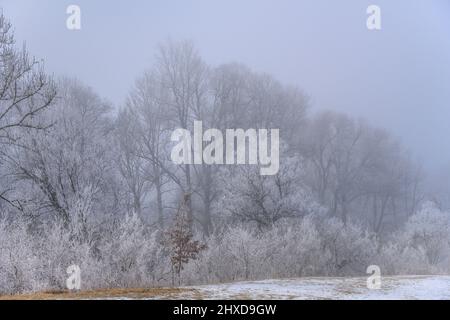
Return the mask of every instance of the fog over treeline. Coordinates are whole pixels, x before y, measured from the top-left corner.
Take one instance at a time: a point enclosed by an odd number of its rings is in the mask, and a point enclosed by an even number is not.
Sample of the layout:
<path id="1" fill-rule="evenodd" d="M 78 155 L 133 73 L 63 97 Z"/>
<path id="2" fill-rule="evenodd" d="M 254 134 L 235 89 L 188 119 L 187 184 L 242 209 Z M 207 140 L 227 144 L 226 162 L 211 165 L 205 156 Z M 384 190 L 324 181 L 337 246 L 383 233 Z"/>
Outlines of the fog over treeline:
<path id="1" fill-rule="evenodd" d="M 88 82 L 98 70 L 87 70 L 86 81 L 71 75 L 71 61 L 67 61 L 67 73 L 51 74 L 46 67 L 52 64 L 50 55 L 36 57 L 15 40 L 14 23 L 5 10 L 0 19 L 0 242 L 0 292 L 7 294 L 65 288 L 66 267 L 76 264 L 83 272 L 83 289 L 213 283 L 240 280 L 311 276 L 344 276 L 363 275 L 369 265 L 378 265 L 384 274 L 431 274 L 448 273 L 450 269 L 450 224 L 447 190 L 437 174 L 416 155 L 421 148 L 410 148 L 387 127 L 352 112 L 317 105 L 324 97 L 317 99 L 301 84 L 284 81 L 243 61 L 215 63 L 206 59 L 195 41 L 180 38 L 160 41 L 144 66 L 126 86 L 120 81 L 120 90 L 126 87 L 126 98 L 110 103 Z M 280 130 L 280 167 L 275 175 L 261 175 L 259 165 L 176 164 L 171 160 L 172 134 L 178 128 L 192 130 L 195 121 L 201 121 L 204 128 L 228 129 L 276 128 Z M 369 107 L 392 99 L 405 109 L 404 119 L 408 117 L 409 98 L 404 101 L 405 85 L 397 91 L 386 92 L 388 85 L 368 96 L 362 95 L 356 98 L 347 92 L 349 102 L 366 102 Z M 428 102 L 443 107 L 450 100 L 429 81 L 425 89 L 438 95 Z M 119 59 L 108 67 L 112 69 L 130 60 L 118 54 Z M 118 86 L 114 77 L 106 80 L 102 88 Z M 86 65 L 74 63 L 79 68 L 90 69 L 89 57 L 83 56 Z M 346 67 L 358 69 L 358 61 Z M 417 97 L 412 85 L 408 94 Z M 103 48 L 103 55 L 116 54 Z M 368 85 L 375 85 L 367 73 Z M 392 83 L 398 79 L 385 75 Z M 320 77 L 313 69 L 310 76 Z M 424 70 L 412 68 L 418 75 Z"/>
<path id="2" fill-rule="evenodd" d="M 45 58 L 48 71 L 60 75 L 74 76 L 93 88 L 103 97 L 114 103 L 116 109 L 123 103 L 135 78 L 153 62 L 157 46 L 169 37 L 175 40 L 192 39 L 207 63 L 218 65 L 235 61 L 246 65 L 258 72 L 267 72 L 285 84 L 298 85 L 311 98 L 312 112 L 331 109 L 367 119 L 373 124 L 387 129 L 399 138 L 428 169 L 439 172 L 435 176 L 442 176 L 442 171 L 449 171 L 450 151 L 448 140 L 440 138 L 448 136 L 450 65 L 450 45 L 448 39 L 450 27 L 448 0 L 419 1 L 351 0 L 343 3 L 324 0 L 312 1 L 287 0 L 276 4 L 272 0 L 226 1 L 211 4 L 206 1 L 144 1 L 132 6 L 126 1 L 116 1 L 112 4 L 99 1 L 80 0 L 75 3 L 68 0 L 0 0 L 1 5 L 9 18 L 13 20 L 18 42 L 26 41 L 30 50 L 39 58 Z M 78 4 L 82 11 L 82 30 L 72 31 L 66 29 L 66 8 L 72 4 Z M 373 32 L 366 29 L 367 7 L 374 4 L 381 8 L 382 30 Z"/>

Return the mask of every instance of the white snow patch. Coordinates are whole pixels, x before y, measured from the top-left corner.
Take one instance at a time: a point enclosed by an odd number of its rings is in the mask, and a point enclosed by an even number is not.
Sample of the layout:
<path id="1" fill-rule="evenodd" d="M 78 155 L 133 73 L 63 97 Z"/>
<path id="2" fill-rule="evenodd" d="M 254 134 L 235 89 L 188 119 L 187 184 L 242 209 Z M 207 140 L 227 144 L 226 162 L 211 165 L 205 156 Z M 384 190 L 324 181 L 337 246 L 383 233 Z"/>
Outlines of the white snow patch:
<path id="1" fill-rule="evenodd" d="M 238 282 L 226 284 L 198 286 L 185 287 L 187 291 L 168 297 L 162 296 L 150 297 L 146 299 L 223 299 L 227 300 L 238 299 L 271 299 L 314 300 L 319 299 L 348 300 L 402 300 L 406 299 L 437 300 L 450 299 L 450 276 L 396 276 L 392 277 L 382 277 L 382 284 L 380 289 L 367 289 L 367 278 L 363 277 L 355 278 L 308 278 Z"/>

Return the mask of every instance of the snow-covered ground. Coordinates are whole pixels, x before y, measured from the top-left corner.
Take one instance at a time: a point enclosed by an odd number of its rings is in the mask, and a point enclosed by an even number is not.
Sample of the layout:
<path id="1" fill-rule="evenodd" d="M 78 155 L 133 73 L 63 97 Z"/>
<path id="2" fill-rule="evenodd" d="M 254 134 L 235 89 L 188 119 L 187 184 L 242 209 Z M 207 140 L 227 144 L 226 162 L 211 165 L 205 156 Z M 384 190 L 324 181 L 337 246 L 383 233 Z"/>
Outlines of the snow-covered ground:
<path id="1" fill-rule="evenodd" d="M 381 289 L 367 289 L 366 278 L 311 278 L 241 282 L 227 284 L 187 287 L 187 290 L 168 297 L 163 296 L 147 297 L 151 299 L 163 299 L 167 298 L 174 299 L 434 299 L 450 299 L 450 276 L 399 276 L 395 277 L 382 277 Z"/>
<path id="2" fill-rule="evenodd" d="M 306 278 L 237 282 L 225 284 L 172 288 L 108 289 L 93 291 L 84 291 L 77 293 L 69 292 L 39 293 L 15 296 L 0 296 L 0 299 L 32 299 L 45 300 L 74 299 L 129 300 L 185 299 L 206 300 L 210 299 L 227 300 L 250 300 L 254 299 L 293 300 L 330 299 L 339 300 L 345 299 L 356 300 L 368 299 L 375 300 L 411 299 L 450 300 L 450 276 L 396 276 L 392 277 L 382 277 L 381 289 L 367 289 L 367 278 L 363 277 L 357 278 Z"/>

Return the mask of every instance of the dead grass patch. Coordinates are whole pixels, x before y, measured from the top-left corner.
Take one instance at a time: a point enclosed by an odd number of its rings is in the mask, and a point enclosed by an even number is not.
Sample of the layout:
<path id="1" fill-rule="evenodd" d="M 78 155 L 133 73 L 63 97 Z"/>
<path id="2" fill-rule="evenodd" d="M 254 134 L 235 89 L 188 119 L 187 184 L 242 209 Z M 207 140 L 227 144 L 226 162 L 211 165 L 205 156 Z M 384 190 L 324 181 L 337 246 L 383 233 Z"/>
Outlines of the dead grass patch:
<path id="1" fill-rule="evenodd" d="M 72 300 L 95 299 L 108 299 L 122 297 L 130 299 L 143 299 L 147 298 L 174 299 L 181 296 L 185 296 L 186 294 L 193 295 L 197 295 L 196 290 L 184 288 L 137 288 L 133 289 L 101 289 L 97 290 L 76 292 L 62 291 L 49 291 L 36 293 L 16 295 L 8 295 L 0 296 L 0 300 Z"/>

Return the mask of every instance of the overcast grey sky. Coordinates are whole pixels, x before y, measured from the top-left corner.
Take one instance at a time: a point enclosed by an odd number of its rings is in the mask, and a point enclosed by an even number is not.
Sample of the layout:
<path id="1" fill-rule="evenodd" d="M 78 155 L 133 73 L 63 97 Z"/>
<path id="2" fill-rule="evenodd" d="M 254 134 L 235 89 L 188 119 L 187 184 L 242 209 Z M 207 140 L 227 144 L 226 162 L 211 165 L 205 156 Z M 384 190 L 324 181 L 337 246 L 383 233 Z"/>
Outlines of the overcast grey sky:
<path id="1" fill-rule="evenodd" d="M 450 164 L 450 0 L 375 0 L 309 1 L 242 0 L 116 1 L 96 0 L 0 0 L 4 13 L 14 24 L 17 40 L 26 42 L 29 49 L 37 57 L 45 59 L 47 70 L 56 74 L 76 76 L 116 105 L 120 105 L 137 76 L 151 64 L 158 44 L 168 38 L 193 40 L 206 61 L 213 65 L 235 61 L 244 63 L 255 70 L 270 73 L 283 82 L 299 86 L 311 96 L 314 109 L 332 109 L 367 118 L 371 123 L 387 128 L 402 139 L 427 166 L 437 167 Z M 82 31 L 71 31 L 66 28 L 66 9 L 69 4 L 78 4 L 82 11 Z M 371 3 L 381 6 L 382 31 L 369 31 L 366 27 L 366 9 Z"/>

